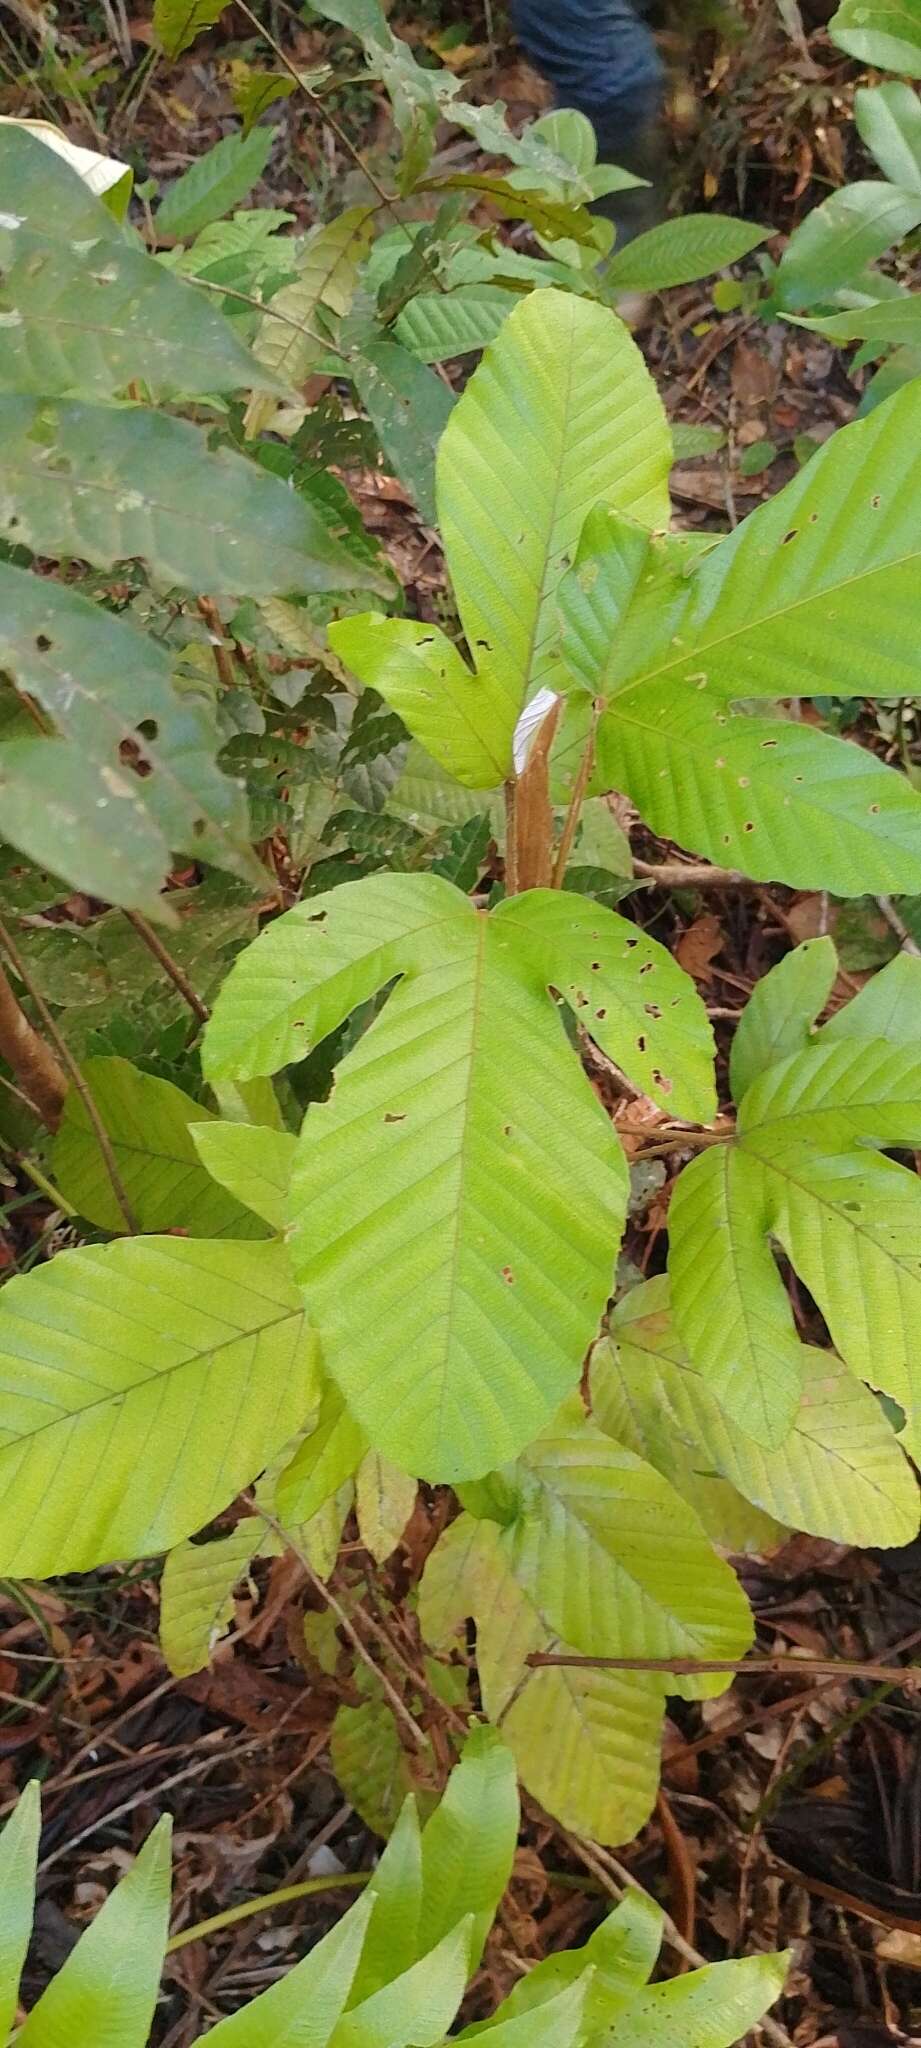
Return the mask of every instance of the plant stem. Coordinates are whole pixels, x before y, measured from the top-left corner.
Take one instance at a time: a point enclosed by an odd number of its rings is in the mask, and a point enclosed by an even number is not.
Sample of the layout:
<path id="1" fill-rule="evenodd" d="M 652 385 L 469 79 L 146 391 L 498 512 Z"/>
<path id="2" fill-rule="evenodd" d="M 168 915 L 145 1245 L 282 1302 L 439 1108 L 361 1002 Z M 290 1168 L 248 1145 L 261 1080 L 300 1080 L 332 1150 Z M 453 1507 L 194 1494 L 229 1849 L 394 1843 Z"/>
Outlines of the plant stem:
<path id="1" fill-rule="evenodd" d="M 660 864 L 650 864 L 637 859 L 633 863 L 636 876 L 665 888 L 693 887 L 698 888 L 754 888 L 758 885 L 739 871 L 723 869 L 704 863 L 669 862 Z"/>
<path id="2" fill-rule="evenodd" d="M 593 706 L 591 726 L 575 781 L 554 865 L 551 885 L 555 890 L 562 887 L 568 862 L 574 842 L 589 781 L 594 764 L 597 728 L 602 706 L 601 700 L 597 700 Z"/>
<path id="3" fill-rule="evenodd" d="M 48 1006 L 28 971 L 5 925 L 0 921 L 0 944 L 10 960 L 17 975 L 29 993 L 64 1069 L 83 1104 L 96 1137 L 117 1204 L 129 1233 L 137 1234 L 138 1226 L 118 1168 L 111 1142 L 89 1088 L 78 1065 L 64 1039 Z M 58 1101 L 55 1122 L 48 1127 L 56 1130 L 67 1091 L 67 1085 L 62 1073 L 63 1093 Z"/>
<path id="4" fill-rule="evenodd" d="M 887 1682 L 912 1688 L 921 1684 L 921 1666 L 891 1666 L 857 1660 L 808 1658 L 785 1655 L 729 1660 L 627 1658 L 532 1652 L 526 1662 L 533 1667 L 573 1667 L 683 1675 L 715 1673 L 807 1676 L 817 1674 Z"/>
<path id="5" fill-rule="evenodd" d="M 357 1889 L 363 1887 L 375 1873 L 369 1871 L 355 1873 L 343 1872 L 335 1876 L 315 1877 L 245 1902 L 183 1930 L 169 1940 L 165 1953 L 171 1955 L 194 1942 L 251 1917 L 306 1897 L 340 1889 Z"/>
<path id="6" fill-rule="evenodd" d="M 57 1130 L 68 1086 L 67 1075 L 51 1048 L 28 1020 L 4 971 L 0 967 L 0 1052 L 7 1061 L 31 1104 L 49 1130 Z"/>

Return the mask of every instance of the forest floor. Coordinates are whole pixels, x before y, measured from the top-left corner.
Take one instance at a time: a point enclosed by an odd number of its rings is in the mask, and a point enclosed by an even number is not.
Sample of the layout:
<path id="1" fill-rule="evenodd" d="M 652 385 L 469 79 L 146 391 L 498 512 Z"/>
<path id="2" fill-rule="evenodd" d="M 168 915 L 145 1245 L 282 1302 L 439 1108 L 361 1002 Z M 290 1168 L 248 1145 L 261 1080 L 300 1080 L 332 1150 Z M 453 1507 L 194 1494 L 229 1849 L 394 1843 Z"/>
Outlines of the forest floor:
<path id="1" fill-rule="evenodd" d="M 338 1790 L 328 1753 L 331 1720 L 342 1699 L 357 1701 L 353 1677 L 305 1647 L 304 1612 L 320 1613 L 323 1599 L 291 1557 L 258 1566 L 211 1671 L 186 1680 L 167 1676 L 157 1642 L 157 1577 L 142 1566 L 44 1586 L 0 1586 L 0 1816 L 30 1775 L 44 1779 L 47 1829 L 30 1988 L 45 1982 L 161 1811 L 176 1817 L 175 1929 L 303 1879 L 326 1880 L 328 1890 L 178 1949 L 169 1962 L 154 2038 L 158 2048 L 186 2048 L 198 2028 L 264 1987 L 301 1951 L 304 1927 L 330 1924 L 344 1904 L 336 1875 L 370 1867 L 377 1844 Z M 921 1710 L 916 1693 L 883 1682 L 749 1674 L 716 1702 L 672 1706 L 658 1811 L 620 1862 L 664 1903 L 685 1939 L 707 1957 L 793 1943 L 798 1957 L 777 2020 L 800 2048 L 870 2048 L 921 2039 Z M 671 31 L 676 209 L 717 202 L 786 235 L 809 204 L 859 170 L 848 116 L 855 68 L 832 48 L 819 22 L 792 40 L 775 0 L 747 0 L 741 27 Z M 682 525 L 725 528 L 793 474 L 799 437 L 820 441 L 853 415 L 860 397 L 840 355 L 816 337 L 714 307 L 711 287 L 693 285 L 658 297 L 639 336 L 673 418 L 721 429 L 720 449 L 679 465 L 673 484 Z M 0 7 L 0 111 L 54 118 L 88 144 L 98 124 L 139 173 L 167 182 L 231 126 L 230 66 L 241 24 L 202 40 L 173 66 L 149 68 L 140 100 L 135 83 L 150 45 L 147 19 L 131 20 L 131 70 L 106 31 L 107 8 L 60 5 L 57 26 L 72 37 L 84 107 L 50 91 L 17 10 Z M 671 946 L 696 981 L 723 1037 L 761 975 L 791 942 L 834 928 L 842 960 L 841 999 L 900 945 L 890 906 L 867 900 L 840 911 L 819 895 L 753 887 L 667 890 L 649 885 L 631 897 L 631 912 Z M 760 1654 L 891 1662 L 921 1647 L 921 1542 L 902 1552 L 863 1553 L 796 1536 L 767 1561 L 742 1560 L 739 1570 L 757 1615 Z M 465 2011 L 473 2019 L 538 1956 L 586 1936 L 615 1877 L 609 1858 L 589 1869 L 560 1830 L 532 1808 L 514 1879 Z M 444 1504 L 423 1490 L 402 1546 L 383 1570 L 348 1542 L 332 1586 L 368 1652 L 384 1656 L 440 1756 L 450 1752 L 451 1713 L 427 1683 L 411 1618 L 399 1605 L 439 1531 Z M 286 206 L 304 223 L 350 198 L 356 175 L 324 130 L 306 131 L 292 101 L 279 115 L 279 146 L 256 203 Z M 450 47 L 470 93 L 506 99 L 516 120 L 538 110 L 542 87 L 505 40 L 491 45 L 481 8 L 397 7 L 394 22 L 421 41 L 464 14 L 465 41 Z M 433 615 L 441 586 L 439 555 L 398 483 L 377 470 L 348 478 L 366 519 L 394 557 L 412 611 Z M 660 1268 L 671 1159 L 637 1189 L 625 1256 L 645 1274 Z M 10 1272 L 48 1246 L 48 1202 L 29 1192 L 1 1218 L 0 1262 Z M 386 148 L 386 108 L 357 86 L 338 109 L 370 163 Z M 881 708 L 860 734 L 883 758 L 918 758 L 918 724 Z M 328 33 L 275 10 L 286 45 L 298 62 L 316 62 Z M 674 859 L 674 849 L 641 835 L 635 848 L 650 863 Z"/>

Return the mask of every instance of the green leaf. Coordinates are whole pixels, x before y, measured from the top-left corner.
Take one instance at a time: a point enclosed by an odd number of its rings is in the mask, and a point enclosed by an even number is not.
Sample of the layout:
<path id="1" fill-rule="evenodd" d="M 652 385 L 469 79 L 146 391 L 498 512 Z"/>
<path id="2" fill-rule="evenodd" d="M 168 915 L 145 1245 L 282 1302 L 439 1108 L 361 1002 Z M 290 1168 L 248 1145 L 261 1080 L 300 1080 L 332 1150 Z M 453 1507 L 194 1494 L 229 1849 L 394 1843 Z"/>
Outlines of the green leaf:
<path id="1" fill-rule="evenodd" d="M 916 92 L 902 82 L 891 81 L 877 88 L 858 90 L 855 96 L 855 122 L 860 136 L 877 161 L 885 176 L 904 190 L 921 192 L 921 102 Z"/>
<path id="2" fill-rule="evenodd" d="M 158 238 L 189 239 L 212 222 L 231 212 L 246 196 L 262 175 L 271 153 L 275 132 L 271 127 L 253 127 L 247 135 L 232 133 L 224 137 L 193 162 L 168 190 L 157 212 L 155 223 Z"/>
<path id="3" fill-rule="evenodd" d="M 467 642 L 478 670 L 489 669 L 508 702 L 508 717 L 514 723 L 527 699 L 557 675 L 555 597 L 561 574 L 574 555 L 585 516 L 600 499 L 647 523 L 667 523 L 670 438 L 663 408 L 639 352 L 625 327 L 603 308 L 550 289 L 535 292 L 509 316 L 455 408 L 443 438 L 438 457 L 438 503 L 446 553 Z"/>
<path id="4" fill-rule="evenodd" d="M 497 788 L 512 771 L 512 745 L 517 714 L 496 672 L 473 673 L 440 628 L 413 620 L 389 618 L 373 613 L 343 618 L 329 627 L 330 645 L 365 686 L 373 688 L 387 701 L 439 765 L 466 787 L 478 790 Z"/>
<path id="5" fill-rule="evenodd" d="M 670 1208 L 670 1273 L 674 1322 L 694 1361 L 706 1361 L 707 1377 L 726 1415 L 755 1442 L 772 1450 L 782 1444 L 793 1422 L 802 1394 L 803 1355 L 787 1294 L 769 1246 L 762 1213 L 760 1176 L 744 1151 L 734 1146 L 720 1145 L 698 1155 L 682 1172 L 675 1187 Z"/>
<path id="6" fill-rule="evenodd" d="M 187 852 L 259 884 L 265 874 L 249 847 L 246 801 L 236 782 L 217 768 L 218 731 L 208 702 L 174 682 L 167 653 L 132 626 L 48 578 L 0 562 L 0 664 L 21 692 L 27 692 L 52 722 L 57 737 L 11 740 L 0 746 L 0 827 L 6 839 L 75 887 L 159 917 L 165 913 L 160 893 L 174 852 Z M 127 750 L 147 772 L 132 773 L 125 760 Z"/>
<path id="7" fill-rule="evenodd" d="M 661 223 L 633 239 L 624 249 L 617 249 L 603 272 L 605 287 L 619 291 L 656 291 L 693 282 L 742 259 L 766 240 L 769 231 L 729 216 L 691 213 Z"/>
<path id="8" fill-rule="evenodd" d="M 679 2041 L 682 2048 L 732 2048 L 748 2033 L 782 1991 L 791 1962 L 790 1951 L 712 1965 L 642 1990 L 616 2024 L 616 2048 L 672 2048 Z"/>
<path id="9" fill-rule="evenodd" d="M 384 1563 L 392 1555 L 404 1533 L 415 1505 L 417 1490 L 416 1481 L 373 1451 L 368 1451 L 356 1472 L 356 1513 L 361 1541 L 377 1563 Z"/>
<path id="10" fill-rule="evenodd" d="M 488 920 L 438 876 L 379 876 L 308 901 L 272 926 L 232 970 L 206 1033 L 204 1060 L 209 1079 L 267 1071 L 308 1052 L 376 991 L 402 975 L 383 1010 L 341 1065 L 333 1097 L 310 1108 L 300 1140 L 290 1195 L 294 1264 L 322 1330 L 327 1366 L 373 1446 L 404 1469 L 471 1477 L 520 1449 L 565 1393 L 607 1298 L 625 1194 L 625 1173 L 614 1132 L 568 1051 L 547 992 L 552 985 L 630 1073 L 691 1114 L 710 1111 L 708 1028 L 697 998 L 660 950 L 603 907 L 543 892 L 507 902 Z M 594 1009 L 587 1021 L 571 974 L 578 964 L 592 980 Z M 685 1040 L 679 1049 L 669 1017 L 674 1005 L 685 1010 Z M 617 1005 L 621 1029 L 607 1033 L 606 1004 Z"/>
<path id="11" fill-rule="evenodd" d="M 0 396 L 0 427 L 5 449 L 4 489 L 0 505 L 0 529 L 5 537 L 42 554 L 79 557 L 101 567 L 139 555 L 160 583 L 217 594 L 245 590 L 250 597 L 362 587 L 387 592 L 380 572 L 331 536 L 327 522 L 306 498 L 225 447 L 210 453 L 205 435 L 189 423 L 132 406 L 119 409 Z"/>
<path id="12" fill-rule="evenodd" d="M 658 1472 L 631 1452 L 616 1447 L 581 1416 L 566 1413 L 539 1438 L 521 1462 L 528 1482 L 524 1511 L 510 1534 L 515 1574 L 555 1631 L 581 1654 L 719 1659 L 740 1657 L 750 1645 L 754 1629 L 748 1604 L 732 1570 L 715 1555 L 696 1516 Z M 704 1678 L 672 1687 L 694 1695 L 724 1689 L 724 1679 Z"/>
<path id="13" fill-rule="evenodd" d="M 223 1131 L 241 1127 L 221 1126 L 199 1104 L 170 1082 L 147 1074 L 121 1058 L 96 1057 L 84 1061 L 81 1071 L 112 1147 L 118 1171 L 139 1229 L 150 1233 L 180 1228 L 199 1238 L 253 1238 L 267 1235 L 261 1222 L 202 1166 L 190 1126 L 203 1118 Z M 52 1155 L 52 1169 L 62 1190 L 84 1218 L 115 1235 L 127 1229 L 85 1101 L 73 1087 L 67 1095 Z"/>
<path id="14" fill-rule="evenodd" d="M 691 1364 L 669 1315 L 668 1284 L 664 1277 L 630 1291 L 612 1317 L 611 1339 L 596 1346 L 592 1362 L 592 1408 L 597 1420 L 617 1441 L 640 1441 L 645 1455 L 665 1469 L 681 1491 L 681 1481 L 674 1468 L 674 1448 L 679 1447 L 691 1470 L 721 1474 L 721 1481 L 782 1523 L 830 1541 L 884 1547 L 913 1540 L 919 1521 L 918 1488 L 898 1441 L 877 1400 L 833 1354 L 804 1346 L 804 1393 L 790 1433 L 777 1450 L 764 1450 L 727 1420 L 704 1372 Z"/>
<path id="15" fill-rule="evenodd" d="M 921 343 L 921 293 L 914 293 L 907 296 L 866 303 L 843 312 L 823 317 L 799 318 L 795 324 L 824 335 L 836 342 L 860 340 L 870 343 L 876 348 L 895 346 L 911 348 Z"/>
<path id="16" fill-rule="evenodd" d="M 234 1616 L 233 1592 L 266 1538 L 267 1527 L 260 1516 L 243 1517 L 229 1534 L 205 1543 L 183 1542 L 168 1551 L 160 1583 L 160 1644 L 167 1667 L 177 1677 L 186 1677 L 207 1667 L 214 1647 Z"/>
<path id="17" fill-rule="evenodd" d="M 868 266 L 921 223 L 921 190 L 906 190 L 878 181 L 864 181 L 842 187 L 811 211 L 791 236 L 776 272 L 777 301 L 783 310 L 795 311 L 832 299 L 838 289 L 853 284 Z"/>
<path id="18" fill-rule="evenodd" d="M 592 1972 L 590 1967 L 582 1977 L 540 2006 L 539 2017 L 535 2018 L 529 2014 L 507 2016 L 503 2007 L 487 2030 L 492 2048 L 577 2048 L 577 2044 L 584 2040 L 584 2021 L 592 1984 Z M 465 2030 L 459 2038 L 463 2040 L 471 2037 L 471 2030 Z M 473 2029 L 474 2034 L 485 2030 Z"/>
<path id="19" fill-rule="evenodd" d="M 357 1680 L 359 1690 L 367 1689 L 369 1695 L 356 1706 L 344 1703 L 337 1708 L 329 1736 L 330 1763 L 342 1794 L 371 1831 L 385 1838 L 390 1834 L 402 1804 L 414 1786 L 409 1762 L 391 1706 L 379 1687 L 364 1686 Z M 385 1981 L 389 1980 L 392 1971 L 388 1968 Z"/>
<path id="20" fill-rule="evenodd" d="M 330 2037 L 329 2048 L 434 2048 L 448 2029 L 461 2002 L 469 1971 L 469 1954 L 473 1924 L 469 1918 L 453 1928 L 439 1944 L 396 1979 L 385 1984 L 362 2003 L 351 2008 Z"/>
<path id="21" fill-rule="evenodd" d="M 0 1447 L 0 1570 L 12 1576 L 44 1576 L 165 1550 L 214 1518 L 298 1430 L 318 1395 L 317 1351 L 280 1244 L 204 1243 L 169 1236 L 77 1249 L 9 1283 L 0 1302 L 0 1363 L 7 1393 Z"/>
<path id="22" fill-rule="evenodd" d="M 420 1621 L 425 1638 L 434 1644 L 448 1640 L 469 1614 L 476 1620 L 478 1666 L 484 1711 L 501 1726 L 526 1787 L 564 1826 L 610 1844 L 630 1839 L 649 1817 L 657 1789 L 664 1688 L 659 1676 L 623 1674 L 586 1667 L 529 1667 L 526 1660 L 533 1651 L 566 1650 L 514 1572 L 511 1536 L 489 1520 L 476 1521 L 466 1513 L 443 1534 L 426 1564 L 420 1590 Z"/>
<path id="23" fill-rule="evenodd" d="M 152 397 L 193 396 L 275 383 L 236 338 L 232 328 L 204 293 L 170 273 L 123 234 L 110 212 L 69 165 L 34 135 L 13 125 L 0 127 L 0 255 L 4 275 L 0 291 L 0 391 L 105 399 L 123 391 L 134 378 L 145 381 Z"/>
<path id="24" fill-rule="evenodd" d="M 493 2019 L 466 2029 L 459 2039 L 472 2039 L 483 2033 L 492 2033 L 498 2023 L 521 2019 L 537 2008 L 544 2010 L 562 1989 L 588 1977 L 584 2030 L 588 2039 L 619 2016 L 646 1983 L 655 1964 L 661 1943 L 664 1914 L 645 1893 L 630 1890 L 580 1949 L 552 1952 L 520 1979 Z"/>
<path id="25" fill-rule="evenodd" d="M 419 1930 L 422 1901 L 422 1861 L 421 1836 L 415 1799 L 408 1795 L 368 1887 L 376 1902 L 352 1992 L 351 2004 L 360 2004 L 383 1986 L 406 1971 L 419 1956 Z"/>
<path id="26" fill-rule="evenodd" d="M 362 340 L 353 354 L 350 370 L 359 398 L 375 428 L 386 463 L 411 492 L 423 522 L 433 526 L 436 521 L 435 486 L 435 453 L 454 408 L 454 393 L 406 347 L 382 334 Z"/>
<path id="27" fill-rule="evenodd" d="M 441 1801 L 424 1828 L 422 1838 L 422 1901 L 418 1940 L 423 1954 L 447 1936 L 459 1917 L 469 1919 L 469 1972 L 478 1966 L 489 1930 L 511 1875 L 520 1824 L 520 1810 L 514 1761 L 510 1749 L 492 1727 L 478 1726 L 467 1738 L 461 1759 L 452 1772 Z"/>
<path id="28" fill-rule="evenodd" d="M 234 68 L 232 90 L 233 105 L 243 121 L 243 134 L 247 135 L 264 112 L 279 100 L 288 98 L 298 89 L 295 81 L 289 74 L 281 72 L 262 72 L 244 67 L 241 60 L 240 70 Z"/>
<path id="29" fill-rule="evenodd" d="M 735 1032 L 730 1057 L 730 1080 L 734 1099 L 739 1102 L 757 1077 L 779 1061 L 808 1047 L 818 1018 L 827 1003 L 837 975 L 837 957 L 833 941 L 824 937 L 803 942 L 758 981 Z M 887 1035 L 870 1030 L 866 1036 Z"/>
<path id="30" fill-rule="evenodd" d="M 487 792 L 471 793 L 434 761 L 421 746 L 414 742 L 410 746 L 402 772 L 388 798 L 388 809 L 423 832 L 438 832 L 443 828 L 456 829 L 480 813 L 488 813 L 494 836 L 500 836 L 502 829 L 502 800 Z"/>
<path id="31" fill-rule="evenodd" d="M 366 204 L 351 208 L 333 221 L 319 225 L 308 236 L 295 265 L 297 277 L 275 294 L 254 338 L 254 354 L 267 371 L 288 387 L 300 387 L 326 350 L 323 336 L 313 321 L 320 306 L 339 316 L 348 313 L 358 280 L 360 262 L 368 252 L 373 227 L 374 209 Z M 247 412 L 247 431 L 254 433 L 267 429 L 277 409 L 272 402 L 255 397 Z"/>
<path id="32" fill-rule="evenodd" d="M 367 1441 L 361 1429 L 345 1405 L 338 1388 L 332 1383 L 324 1387 L 318 1411 L 292 1458 L 279 1477 L 276 1491 L 279 1512 L 288 1526 L 303 1524 L 316 1516 L 358 1469 L 367 1449 Z"/>
<path id="33" fill-rule="evenodd" d="M 463 285 L 450 291 L 421 293 L 410 300 L 395 320 L 393 330 L 398 341 L 424 362 L 431 363 L 481 350 L 495 338 L 508 315 L 518 303 L 517 294 L 504 287 L 484 283 Z"/>
<path id="34" fill-rule="evenodd" d="M 233 1123 L 211 1120 L 188 1123 L 188 1133 L 207 1176 L 277 1232 L 284 1227 L 285 1205 L 296 1141 L 291 1133 L 245 1123 Z"/>
<path id="35" fill-rule="evenodd" d="M 921 77 L 921 25 L 914 0 L 843 0 L 829 25 L 829 34 L 839 46 L 862 62 Z"/>
<path id="36" fill-rule="evenodd" d="M 846 1038 L 884 1039 L 910 1050 L 917 1046 L 918 1005 L 921 1000 L 921 960 L 903 951 L 871 978 L 852 1000 L 835 1013 L 822 1027 L 821 1036 L 824 1042 Z"/>
<path id="37" fill-rule="evenodd" d="M 628 791 L 654 830 L 723 864 L 736 864 L 753 877 L 827 888 L 844 895 L 891 888 L 906 893 L 919 887 L 918 792 L 855 746 L 798 723 L 731 714 L 733 700 L 775 695 L 781 677 L 785 691 L 798 694 L 900 694 L 915 689 L 916 673 L 912 610 L 917 544 L 911 529 L 913 447 L 921 422 L 921 384 L 907 387 L 824 447 L 787 487 L 717 545 L 697 557 L 649 556 L 647 589 L 636 536 L 609 520 L 607 540 L 583 557 L 564 594 L 564 653 L 580 681 L 609 695 L 598 733 L 599 771 L 606 786 Z M 595 637 L 566 608 L 576 581 Z M 613 656 L 599 633 L 605 619 L 620 619 Z"/>
<path id="38" fill-rule="evenodd" d="M 40 1791 L 38 1781 L 32 1781 L 24 1791 L 0 1835 L 0 2040 L 6 2041 L 16 2019 L 19 1983 L 31 1937 L 41 1819 Z"/>
<path id="39" fill-rule="evenodd" d="M 155 2010 L 169 1924 L 170 1888 L 170 1820 L 160 1820 L 132 1867 L 106 1901 L 31 2012 L 16 2040 L 25 2048 L 73 2048 L 76 2042 L 105 2043 L 105 2048 L 144 2048 Z"/>
<path id="40" fill-rule="evenodd" d="M 153 25 L 155 35 L 166 56 L 172 60 L 182 53 L 202 31 L 213 26 L 227 9 L 230 0 L 154 0 Z"/>
<path id="41" fill-rule="evenodd" d="M 348 2001 L 374 1905 L 373 1895 L 364 1895 L 331 1931 L 315 1944 L 297 1966 L 245 2008 L 219 2022 L 210 2032 L 216 2048 L 326 2048 Z"/>

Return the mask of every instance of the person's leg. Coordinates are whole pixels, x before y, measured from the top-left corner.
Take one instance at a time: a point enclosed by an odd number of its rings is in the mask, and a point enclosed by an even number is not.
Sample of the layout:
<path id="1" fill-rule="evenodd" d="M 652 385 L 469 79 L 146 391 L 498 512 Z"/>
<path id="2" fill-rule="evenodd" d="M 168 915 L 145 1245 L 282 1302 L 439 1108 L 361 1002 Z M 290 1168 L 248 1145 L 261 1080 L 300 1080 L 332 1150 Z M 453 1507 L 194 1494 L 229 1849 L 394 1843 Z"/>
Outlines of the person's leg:
<path id="1" fill-rule="evenodd" d="M 666 158 L 662 114 L 664 71 L 652 33 L 631 0 L 511 0 L 516 31 L 527 56 L 551 83 L 558 104 L 577 108 L 591 120 L 597 136 L 600 160 L 615 163 L 652 182 L 652 191 L 641 189 L 614 195 L 600 205 L 616 221 L 620 243 L 653 222 L 661 213 L 661 188 Z"/>

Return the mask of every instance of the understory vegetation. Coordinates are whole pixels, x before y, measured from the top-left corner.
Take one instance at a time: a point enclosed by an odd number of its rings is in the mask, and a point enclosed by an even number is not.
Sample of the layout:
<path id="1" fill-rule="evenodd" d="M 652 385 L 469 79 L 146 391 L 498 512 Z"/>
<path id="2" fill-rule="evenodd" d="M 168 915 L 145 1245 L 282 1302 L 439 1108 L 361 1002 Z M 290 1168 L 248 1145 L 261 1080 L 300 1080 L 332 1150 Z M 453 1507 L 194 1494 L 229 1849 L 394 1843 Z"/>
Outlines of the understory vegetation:
<path id="1" fill-rule="evenodd" d="M 808 2003 L 791 1921 L 713 1915 L 697 1948 L 692 1865 L 660 1766 L 731 1726 L 733 1688 L 760 1670 L 783 1702 L 791 1675 L 852 1682 L 847 1725 L 893 1694 L 910 1741 L 914 1632 L 860 1633 L 855 1595 L 829 1653 L 817 1587 L 808 1622 L 776 1636 L 764 1588 L 850 1558 L 860 1587 L 912 1548 L 921 1528 L 921 808 L 919 643 L 921 20 L 914 0 L 842 0 L 822 44 L 847 87 L 848 176 L 781 225 L 700 199 L 620 248 L 599 202 L 636 181 L 598 158 L 589 121 L 565 107 L 522 121 L 490 85 L 491 9 L 478 73 L 449 6 L 411 25 L 369 0 L 290 8 L 159 0 L 140 29 L 113 0 L 95 25 L 109 62 L 23 0 L 24 76 L 0 123 L 0 1100 L 5 1280 L 0 1296 L 0 1587 L 14 1617 L 0 1695 L 13 1736 L 0 1839 L 0 2041 L 35 2047 L 421 2048 L 487 2031 L 501 2048 L 734 2048 L 788 1994 L 798 2043 L 837 2040 Z M 196 1807 L 177 1811 L 177 1929 L 170 1941 L 169 1764 L 132 1805 L 98 1808 L 71 1846 L 132 1812 L 112 1874 L 83 1884 L 78 1945 L 32 1934 L 45 1754 L 14 1659 L 76 1667 L 66 1616 L 139 1598 L 146 1617 L 119 1700 L 174 1682 L 215 1713 L 250 1674 L 249 1754 L 278 1706 L 276 1664 L 291 1659 L 319 1718 L 309 1732 L 361 1829 L 338 1881 L 357 1898 L 239 1992 L 163 1965 L 261 1908 L 337 1888 L 324 1864 L 266 1891 L 245 1848 L 230 1908 L 214 1879 L 182 1877 Z M 235 116 L 171 177 L 135 146 L 144 107 L 169 115 L 219 50 Z M 782 394 L 768 430 L 764 381 L 778 345 L 835 389 L 823 430 Z M 654 343 L 687 301 L 700 358 L 676 404 Z M 272 152 L 295 117 L 315 138 L 314 183 L 295 203 Z M 668 1856 L 668 1915 L 641 1841 L 653 1814 Z M 716 401 L 723 321 L 736 348 L 724 438 Z M 796 4 L 775 25 L 797 63 L 813 64 Z M 66 1692 L 84 1768 L 97 1769 L 98 1741 Z M 775 1781 L 748 1801 L 755 1844 Z M 658 307 L 631 333 L 625 292 Z"/>

